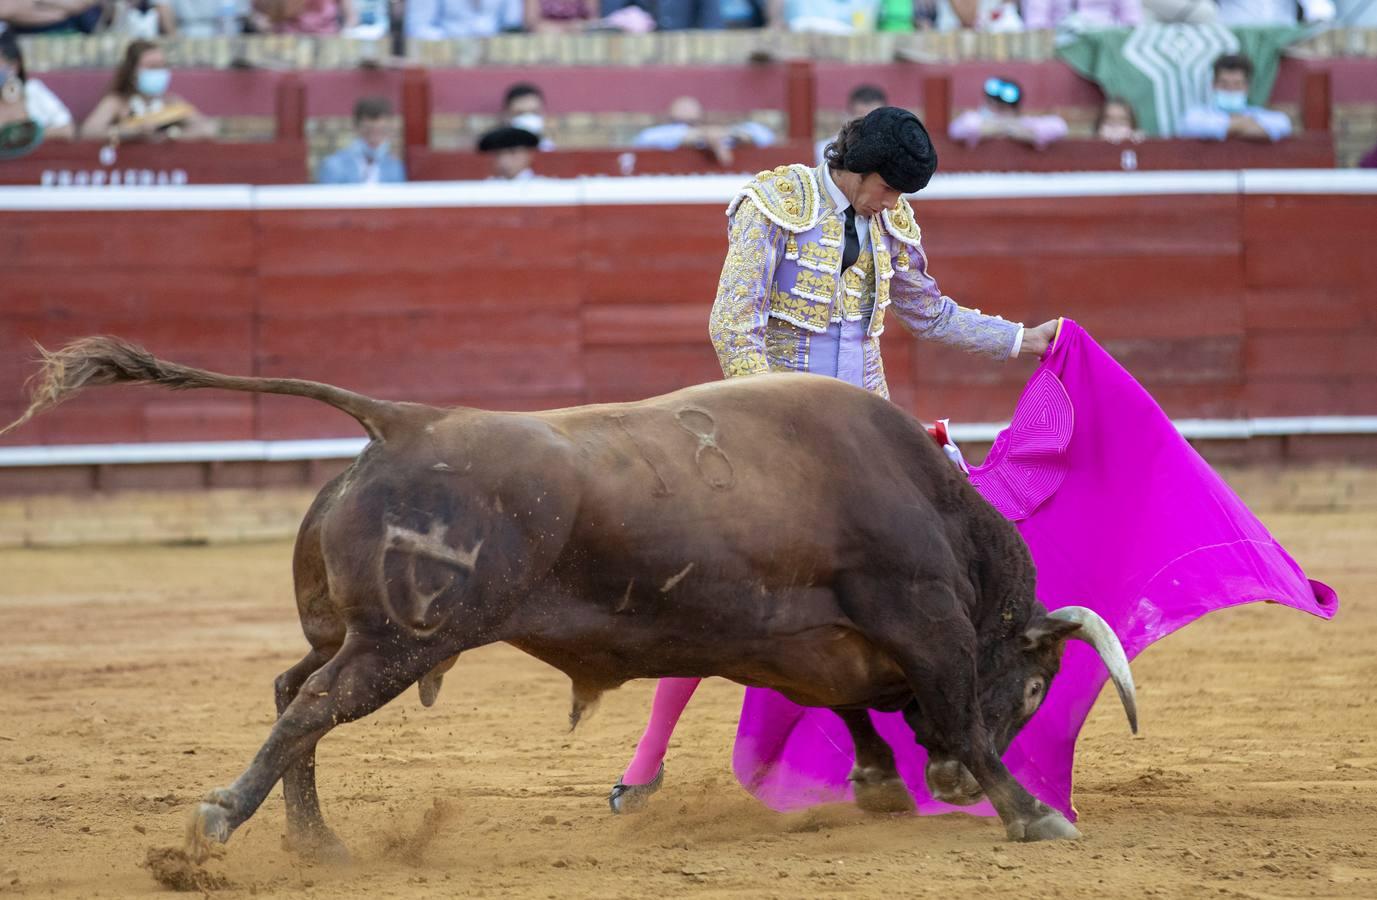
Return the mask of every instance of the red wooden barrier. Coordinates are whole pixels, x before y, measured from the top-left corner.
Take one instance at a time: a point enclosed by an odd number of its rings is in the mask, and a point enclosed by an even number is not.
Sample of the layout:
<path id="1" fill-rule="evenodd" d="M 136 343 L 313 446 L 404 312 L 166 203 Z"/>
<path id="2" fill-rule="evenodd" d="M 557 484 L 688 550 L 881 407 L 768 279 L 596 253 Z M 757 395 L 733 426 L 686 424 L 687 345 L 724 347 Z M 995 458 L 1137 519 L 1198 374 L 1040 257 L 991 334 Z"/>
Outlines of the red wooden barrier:
<path id="1" fill-rule="evenodd" d="M 1137 144 L 1115 145 L 1093 140 L 1068 140 L 1041 151 L 1010 141 L 988 142 L 973 148 L 934 135 L 942 172 L 1026 172 L 1220 170 L 1279 168 L 1334 168 L 1334 148 L 1328 134 L 1306 134 L 1272 146 L 1239 141 L 1219 142 L 1152 140 Z M 625 149 L 553 151 L 538 154 L 532 165 L 536 175 L 565 178 L 589 175 L 697 174 L 750 172 L 796 162 L 815 163 L 813 142 L 789 142 L 765 148 L 740 148 L 730 166 L 719 165 L 705 150 L 652 151 Z M 412 181 L 449 180 L 482 180 L 492 175 L 491 159 L 471 151 L 439 151 L 413 146 L 408 148 L 408 174 Z"/>
<path id="2" fill-rule="evenodd" d="M 795 141 L 764 147 L 744 147 L 735 149 L 731 165 L 719 164 L 708 151 L 693 149 L 667 151 L 624 148 L 620 149 L 554 151 L 537 154 L 532 165 L 533 172 L 542 177 L 569 178 L 588 175 L 608 176 L 753 173 L 760 170 L 793 163 L 814 163 L 814 143 Z M 442 180 L 481 180 L 492 176 L 492 160 L 484 154 L 467 151 L 439 151 L 411 145 L 407 150 L 408 177 L 413 181 Z"/>
<path id="3" fill-rule="evenodd" d="M 722 203 L 684 205 L 223 211 L 8 212 L 0 218 L 0 269 L 5 275 L 0 321 L 0 420 L 18 415 L 34 338 L 49 346 L 95 331 L 122 334 L 170 358 L 227 371 L 318 378 L 384 397 L 516 409 L 641 397 L 720 376 L 706 336 L 706 320 L 726 244 Z M 920 200 L 917 205 L 935 275 L 944 290 L 966 304 L 1034 324 L 1059 313 L 1077 318 L 1177 416 L 1224 417 L 1377 413 L 1377 321 L 1370 298 L 1377 268 L 1369 237 L 1377 231 L 1377 205 L 1367 196 L 1225 195 Z M 345 416 L 304 401 L 203 392 L 180 394 L 119 387 L 78 399 L 0 440 L 10 444 L 340 436 L 358 433 Z M 895 400 L 922 416 L 989 422 L 1006 417 L 1033 362 L 993 363 L 911 340 L 896 321 L 883 340 Z"/>
<path id="4" fill-rule="evenodd" d="M 102 154 L 104 145 L 93 142 L 51 142 L 18 159 L 0 162 L 0 185 L 61 186 L 78 185 L 199 184 L 298 184 L 307 181 L 307 148 L 303 139 L 250 143 L 188 142 L 153 144 L 122 144 L 115 148 L 113 158 Z"/>

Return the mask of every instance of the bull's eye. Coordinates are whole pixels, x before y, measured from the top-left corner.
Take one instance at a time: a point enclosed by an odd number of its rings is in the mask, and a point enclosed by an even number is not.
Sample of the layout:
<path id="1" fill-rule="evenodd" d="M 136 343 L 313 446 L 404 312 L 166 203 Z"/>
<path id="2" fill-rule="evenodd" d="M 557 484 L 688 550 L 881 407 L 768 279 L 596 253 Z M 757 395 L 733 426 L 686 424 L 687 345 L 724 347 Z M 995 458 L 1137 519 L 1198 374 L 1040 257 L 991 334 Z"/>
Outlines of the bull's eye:
<path id="1" fill-rule="evenodd" d="M 1045 680 L 1040 677 L 1033 677 L 1025 685 L 1025 693 L 1023 707 L 1023 715 L 1028 718 L 1037 710 L 1043 698 L 1045 689 Z"/>

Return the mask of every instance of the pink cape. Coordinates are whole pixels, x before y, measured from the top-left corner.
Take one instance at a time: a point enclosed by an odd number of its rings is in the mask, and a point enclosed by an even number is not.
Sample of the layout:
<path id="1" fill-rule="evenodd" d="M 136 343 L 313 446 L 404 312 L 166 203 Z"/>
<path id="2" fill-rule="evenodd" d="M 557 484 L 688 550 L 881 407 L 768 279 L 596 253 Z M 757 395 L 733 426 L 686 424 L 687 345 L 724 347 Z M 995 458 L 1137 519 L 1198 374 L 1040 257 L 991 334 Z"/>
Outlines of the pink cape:
<path id="1" fill-rule="evenodd" d="M 1337 612 L 1337 595 L 1328 586 L 1310 579 L 1233 492 L 1180 435 L 1148 393 L 1074 322 L 1064 319 L 1056 342 L 1022 393 L 1009 427 L 999 434 L 984 464 L 971 469 L 970 479 L 985 498 L 1018 527 L 1038 567 L 1038 595 L 1046 606 L 1083 605 L 1096 610 L 1117 632 L 1130 659 L 1157 640 L 1213 610 L 1265 599 L 1328 619 Z M 831 710 L 799 707 L 770 689 L 747 688 L 734 753 L 734 769 L 740 782 L 767 806 L 782 811 L 852 799 L 848 776 L 853 764 L 853 746 L 847 729 Z M 1071 642 L 1046 700 L 1003 757 L 1013 776 L 1039 799 L 1074 819 L 1071 797 L 1075 740 L 1108 675 L 1091 647 Z M 924 786 L 925 754 L 898 713 L 870 713 L 877 729 L 895 751 L 898 768 L 923 815 L 956 811 L 993 816 L 989 803 L 959 808 L 933 800 Z M 1152 729 L 1151 708 L 1141 711 L 1143 728 Z"/>

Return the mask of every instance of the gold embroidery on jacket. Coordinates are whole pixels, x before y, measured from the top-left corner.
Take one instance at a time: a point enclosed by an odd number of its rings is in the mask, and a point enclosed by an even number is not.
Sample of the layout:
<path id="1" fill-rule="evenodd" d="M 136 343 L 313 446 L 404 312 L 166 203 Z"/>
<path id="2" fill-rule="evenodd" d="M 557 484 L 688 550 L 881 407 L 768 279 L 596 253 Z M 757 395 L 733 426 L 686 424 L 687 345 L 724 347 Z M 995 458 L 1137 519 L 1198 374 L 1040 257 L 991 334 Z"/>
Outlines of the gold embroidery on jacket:
<path id="1" fill-rule="evenodd" d="M 821 332 L 826 330 L 829 322 L 832 303 L 830 298 L 822 300 L 776 290 L 771 297 L 770 315 L 811 331 Z"/>
<path id="2" fill-rule="evenodd" d="M 769 371 L 759 332 L 765 321 L 764 305 L 767 300 L 768 280 L 773 280 L 773 240 L 777 231 L 755 205 L 746 204 L 737 211 L 732 221 L 729 246 L 709 324 L 710 336 L 725 376 L 730 377 Z"/>

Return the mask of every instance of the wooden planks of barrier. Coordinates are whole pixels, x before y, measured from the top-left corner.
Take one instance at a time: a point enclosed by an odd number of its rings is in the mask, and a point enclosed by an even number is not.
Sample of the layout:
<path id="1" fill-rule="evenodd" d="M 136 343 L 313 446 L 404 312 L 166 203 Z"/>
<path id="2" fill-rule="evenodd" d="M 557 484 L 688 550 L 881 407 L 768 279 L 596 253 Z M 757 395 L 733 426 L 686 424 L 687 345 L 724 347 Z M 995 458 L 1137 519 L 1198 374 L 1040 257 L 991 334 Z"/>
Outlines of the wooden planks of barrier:
<path id="1" fill-rule="evenodd" d="M 723 203 L 559 206 L 7 212 L 0 220 L 0 265 L 7 274 L 0 323 L 0 419 L 18 415 L 34 339 L 50 346 L 90 332 L 113 332 L 141 342 L 168 358 L 227 371 L 315 378 L 389 398 L 514 409 L 633 399 L 720 377 L 707 336 L 707 320 L 725 247 Z M 1371 195 L 1225 194 L 928 199 L 916 203 L 933 272 L 943 290 L 964 304 L 1032 323 L 1065 314 L 1083 323 L 1177 416 L 1222 418 L 1377 413 L 1377 312 L 1369 301 L 1377 260 L 1368 247 L 1377 219 Z M 78 399 L 0 441 L 13 444 L 347 436 L 357 430 L 340 414 L 300 400 L 115 388 Z M 910 339 L 896 313 L 883 340 L 894 399 L 922 417 L 994 422 L 1006 417 L 1032 363 L 993 363 Z"/>

